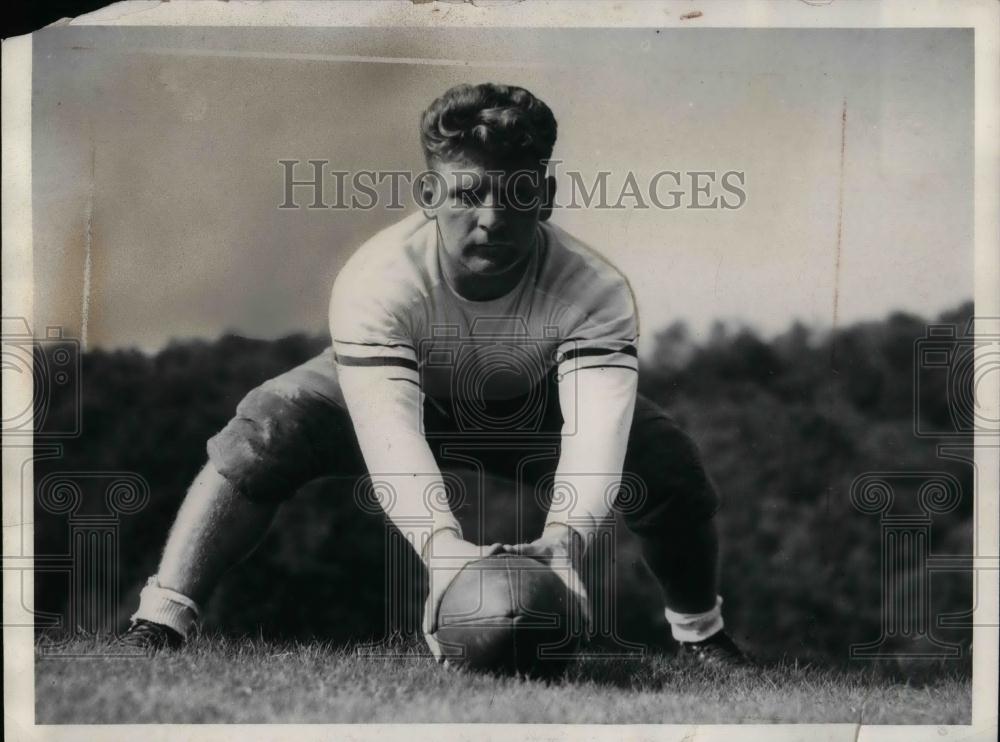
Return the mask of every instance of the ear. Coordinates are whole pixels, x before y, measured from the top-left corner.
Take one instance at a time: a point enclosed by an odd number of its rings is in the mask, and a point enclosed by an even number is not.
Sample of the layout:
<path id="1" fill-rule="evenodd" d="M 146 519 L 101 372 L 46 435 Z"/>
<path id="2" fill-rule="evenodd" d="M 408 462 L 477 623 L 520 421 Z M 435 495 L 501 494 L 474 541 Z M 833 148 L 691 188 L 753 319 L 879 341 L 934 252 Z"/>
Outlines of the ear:
<path id="1" fill-rule="evenodd" d="M 438 201 L 437 189 L 439 180 L 429 176 L 426 174 L 421 175 L 419 187 L 419 201 L 425 216 L 428 220 L 432 220 L 436 217 L 434 211 L 431 207 Z"/>
<path id="2" fill-rule="evenodd" d="M 543 222 L 548 220 L 551 217 L 555 201 L 555 197 L 557 185 L 555 177 L 550 175 L 546 177 L 545 184 L 542 196 L 542 202 L 539 216 L 539 220 Z"/>

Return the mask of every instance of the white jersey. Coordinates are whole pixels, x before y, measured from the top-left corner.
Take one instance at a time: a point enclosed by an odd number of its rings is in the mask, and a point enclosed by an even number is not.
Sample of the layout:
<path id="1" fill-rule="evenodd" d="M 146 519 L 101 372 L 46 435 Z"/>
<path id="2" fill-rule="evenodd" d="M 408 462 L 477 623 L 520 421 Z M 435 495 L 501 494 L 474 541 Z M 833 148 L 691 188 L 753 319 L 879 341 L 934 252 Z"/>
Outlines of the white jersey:
<path id="1" fill-rule="evenodd" d="M 500 299 L 474 302 L 463 298 L 450 288 L 439 266 L 436 226 L 419 212 L 373 237 L 349 261 L 336 281 L 331 308 L 331 329 L 336 356 L 341 366 L 393 365 L 433 397 L 502 399 L 525 395 L 557 363 L 560 375 L 581 367 L 617 366 L 635 370 L 638 327 L 634 302 L 628 283 L 612 265 L 560 228 L 542 223 L 528 269 L 518 286 Z"/>
<path id="2" fill-rule="evenodd" d="M 330 304 L 330 325 L 340 381 L 368 468 L 375 480 L 382 476 L 396 489 L 412 489 L 414 472 L 428 479 L 420 488 L 436 485 L 441 478 L 420 427 L 424 397 L 499 401 L 526 395 L 555 369 L 565 428 L 556 478 L 573 487 L 582 508 L 573 526 L 585 531 L 607 512 L 607 489 L 620 477 L 636 394 L 638 326 L 634 300 L 627 281 L 610 263 L 563 230 L 542 222 L 530 263 L 520 283 L 504 297 L 488 301 L 467 301 L 450 287 L 440 268 L 437 225 L 420 211 L 375 235 L 352 256 L 335 281 Z M 416 504 L 417 494 L 396 500 Z"/>

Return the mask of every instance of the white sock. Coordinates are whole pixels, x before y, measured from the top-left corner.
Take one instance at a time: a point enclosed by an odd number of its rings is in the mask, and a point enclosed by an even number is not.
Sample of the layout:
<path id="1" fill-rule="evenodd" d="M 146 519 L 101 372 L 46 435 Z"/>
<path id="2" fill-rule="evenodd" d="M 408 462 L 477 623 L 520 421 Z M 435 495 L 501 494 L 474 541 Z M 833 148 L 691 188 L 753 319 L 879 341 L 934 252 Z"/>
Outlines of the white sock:
<path id="1" fill-rule="evenodd" d="M 140 601 L 138 609 L 131 617 L 132 621 L 141 619 L 170 627 L 186 638 L 192 627 L 198 621 L 200 613 L 197 604 L 185 595 L 160 586 L 155 575 L 150 577 L 140 594 Z"/>
<path id="2" fill-rule="evenodd" d="M 664 614 L 671 627 L 671 632 L 674 639 L 680 642 L 698 642 L 710 637 L 722 629 L 724 625 L 721 613 L 722 597 L 717 595 L 715 607 L 705 612 L 694 614 L 677 613 L 668 608 L 664 609 Z"/>

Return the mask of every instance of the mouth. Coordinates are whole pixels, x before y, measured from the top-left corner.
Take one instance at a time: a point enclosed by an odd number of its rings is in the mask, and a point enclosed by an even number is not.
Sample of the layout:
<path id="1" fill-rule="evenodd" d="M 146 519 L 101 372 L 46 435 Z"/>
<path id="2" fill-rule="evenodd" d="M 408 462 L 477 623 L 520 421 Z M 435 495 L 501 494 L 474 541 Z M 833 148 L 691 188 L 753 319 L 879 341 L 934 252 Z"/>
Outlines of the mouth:
<path id="1" fill-rule="evenodd" d="M 487 243 L 482 243 L 474 244 L 469 246 L 469 252 L 476 256 L 489 257 L 499 257 L 509 254 L 513 249 L 513 244 L 509 242 L 491 242 Z"/>
<path id="2" fill-rule="evenodd" d="M 469 262 L 470 267 L 474 267 L 481 272 L 492 272 L 505 271 L 518 261 L 518 252 L 513 244 L 509 242 L 491 242 L 471 245 L 467 248 L 466 257 Z"/>

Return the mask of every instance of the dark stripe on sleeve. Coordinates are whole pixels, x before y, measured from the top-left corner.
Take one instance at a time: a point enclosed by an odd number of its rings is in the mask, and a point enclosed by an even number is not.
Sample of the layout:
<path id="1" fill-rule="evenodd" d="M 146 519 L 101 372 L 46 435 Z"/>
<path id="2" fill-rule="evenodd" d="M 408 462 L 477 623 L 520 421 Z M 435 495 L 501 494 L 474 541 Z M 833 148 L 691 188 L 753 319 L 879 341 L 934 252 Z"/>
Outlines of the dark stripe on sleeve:
<path id="1" fill-rule="evenodd" d="M 410 359 L 394 357 L 360 357 L 346 356 L 335 354 L 335 358 L 337 363 L 344 366 L 367 367 L 374 367 L 397 366 L 409 369 L 416 372 L 418 369 L 417 363 Z"/>
<path id="2" fill-rule="evenodd" d="M 413 346 L 403 343 L 369 343 L 346 341 L 334 338 L 333 342 L 345 345 L 351 345 L 363 347 L 376 347 L 399 348 L 404 348 L 414 350 Z"/>
<path id="3" fill-rule="evenodd" d="M 561 341 L 561 344 L 584 342 L 593 342 L 592 338 L 589 339 L 584 337 L 571 337 Z M 630 344 L 634 344 L 637 339 L 637 335 L 630 338 L 617 338 L 618 341 L 624 342 Z"/>
<path id="4" fill-rule="evenodd" d="M 589 369 L 612 368 L 620 368 L 630 370 L 637 373 L 638 369 L 630 366 L 615 364 L 601 364 L 603 365 L 585 366 L 572 368 L 561 374 L 563 376 L 567 375 L 576 371 Z"/>
<path id="5" fill-rule="evenodd" d="M 609 355 L 620 353 L 634 357 L 637 357 L 637 348 L 633 345 L 625 345 L 622 349 L 618 350 L 603 348 L 591 348 L 575 349 L 567 351 L 562 355 L 562 360 L 566 361 L 581 357 Z"/>
<path id="6" fill-rule="evenodd" d="M 408 382 L 409 383 L 420 388 L 420 384 L 414 380 L 409 378 L 399 377 L 388 377 L 388 380 Z"/>

